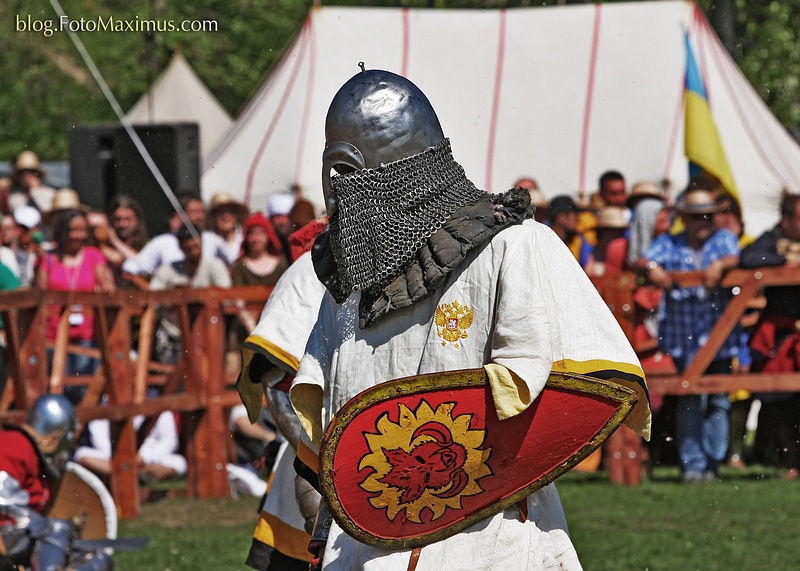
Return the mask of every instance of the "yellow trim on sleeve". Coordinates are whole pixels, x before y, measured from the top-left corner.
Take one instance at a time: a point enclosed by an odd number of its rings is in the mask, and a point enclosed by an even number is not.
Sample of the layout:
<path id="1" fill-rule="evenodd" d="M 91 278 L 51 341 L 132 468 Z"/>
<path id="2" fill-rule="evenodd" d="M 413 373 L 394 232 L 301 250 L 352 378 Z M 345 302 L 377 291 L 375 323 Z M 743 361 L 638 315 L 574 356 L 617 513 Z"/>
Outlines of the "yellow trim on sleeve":
<path id="1" fill-rule="evenodd" d="M 290 368 L 292 372 L 296 372 L 299 367 L 299 362 L 297 358 L 280 347 L 257 335 L 251 335 L 244 341 L 260 348 L 267 354 L 272 356 Z"/>
<path id="2" fill-rule="evenodd" d="M 241 350 L 242 367 L 239 377 L 235 386 L 246 409 L 251 423 L 257 422 L 261 412 L 263 397 L 264 396 L 261 384 L 252 382 L 249 376 L 249 370 L 254 354 L 253 350 L 245 346 Z"/>
<path id="3" fill-rule="evenodd" d="M 310 537 L 305 531 L 294 528 L 273 515 L 262 511 L 254 533 L 254 538 L 263 543 L 270 546 L 285 555 L 300 560 L 310 562 L 312 557 L 308 550 Z"/>
<path id="4" fill-rule="evenodd" d="M 582 361 L 564 359 L 553 363 L 552 371 L 558 373 L 571 373 L 591 376 L 621 385 L 635 390 L 639 398 L 637 403 L 626 419 L 624 424 L 649 441 L 651 428 L 651 415 L 649 399 L 644 373 L 641 367 L 633 364 L 597 359 Z"/>
<path id="5" fill-rule="evenodd" d="M 524 411 L 531 403 L 530 389 L 524 381 L 506 367 L 495 363 L 484 365 L 499 420 L 510 418 Z"/>

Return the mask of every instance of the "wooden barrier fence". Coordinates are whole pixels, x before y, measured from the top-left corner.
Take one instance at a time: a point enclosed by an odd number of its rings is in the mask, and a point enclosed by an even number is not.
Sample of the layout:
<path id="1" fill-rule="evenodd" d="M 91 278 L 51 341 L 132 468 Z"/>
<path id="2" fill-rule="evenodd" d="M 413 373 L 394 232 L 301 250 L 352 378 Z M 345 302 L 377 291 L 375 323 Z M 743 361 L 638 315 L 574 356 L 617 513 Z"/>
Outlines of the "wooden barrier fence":
<path id="1" fill-rule="evenodd" d="M 742 322 L 749 310 L 759 311 L 763 306 L 763 298 L 758 298 L 762 288 L 773 286 L 800 285 L 800 268 L 787 266 L 751 270 L 735 269 L 725 274 L 721 286 L 732 289 L 734 295 L 703 346 L 681 375 L 671 366 L 662 366 L 643 360 L 643 366 L 651 394 L 678 395 L 732 392 L 739 389 L 755 392 L 800 391 L 800 372 L 782 373 L 756 373 L 704 374 L 720 348 L 736 325 Z M 601 278 L 594 278 L 593 282 L 615 316 L 637 353 L 641 355 L 655 347 L 655 341 L 644 344 L 637 343 L 634 334 L 637 315 L 634 294 L 639 286 L 636 273 L 624 272 Z M 638 438 L 631 438 L 628 430 L 623 428 L 613 435 L 607 447 L 611 454 L 609 461 L 610 479 L 618 483 L 637 484 L 640 478 L 642 457 L 641 443 Z M 699 272 L 672 273 L 672 278 L 677 285 L 688 287 L 702 285 L 703 274 Z"/>
<path id="2" fill-rule="evenodd" d="M 229 460 L 230 439 L 227 411 L 241 400 L 231 386 L 237 372 L 225 368 L 226 316 L 240 313 L 247 303 L 258 313 L 272 290 L 265 287 L 238 287 L 229 289 L 177 289 L 160 292 L 118 291 L 112 294 L 101 294 L 28 290 L 0 294 L 0 314 L 5 325 L 10 379 L 0 398 L 0 422 L 22 422 L 29 404 L 46 392 L 62 393 L 65 386 L 86 386 L 86 391 L 76 411 L 83 426 L 91 419 L 106 418 L 110 420 L 113 447 L 110 486 L 120 517 L 131 518 L 139 514 L 141 495 L 135 461 L 137 449 L 154 425 L 158 415 L 165 411 L 179 413 L 182 446 L 188 462 L 187 493 L 200 498 L 229 496 L 226 467 Z M 158 311 L 166 309 L 177 315 L 182 343 L 181 356 L 175 366 L 152 362 L 151 355 Z M 82 305 L 86 314 L 93 314 L 97 349 L 69 345 L 67 339 L 69 314 Z M 98 357 L 100 365 L 92 377 L 66 377 L 63 370 L 68 353 Z M 48 343 L 45 330 L 48 319 L 58 321 L 56 341 Z M 138 431 L 134 429 L 133 418 L 139 414 L 146 417 Z M 52 361 L 52 374 L 48 373 L 48 360 Z M 157 396 L 148 395 L 149 389 L 156 389 Z M 105 394 L 108 402 L 100 404 Z"/>
<path id="3" fill-rule="evenodd" d="M 121 518 L 137 517 L 140 509 L 141 495 L 135 463 L 136 450 L 164 410 L 179 413 L 181 437 L 188 464 L 187 494 L 201 498 L 228 496 L 226 467 L 229 457 L 230 438 L 226 411 L 241 401 L 231 385 L 238 370 L 225 367 L 226 316 L 240 313 L 244 303 L 259 313 L 271 290 L 263 287 L 241 287 L 228 289 L 178 289 L 160 292 L 118 291 L 112 294 L 71 293 L 28 290 L 0 294 L 0 314 L 5 324 L 10 379 L 0 398 L 0 422 L 21 422 L 29 405 L 45 392 L 62 392 L 65 386 L 82 385 L 87 389 L 76 411 L 84 426 L 90 419 L 110 419 L 113 448 L 110 487 Z M 702 349 L 680 376 L 672 367 L 644 367 L 652 394 L 687 394 L 729 392 L 738 389 L 762 392 L 779 391 L 800 391 L 800 373 L 708 375 L 703 373 L 732 329 L 753 306 L 760 288 L 779 285 L 800 285 L 800 268 L 781 267 L 730 271 L 721 283 L 736 293 Z M 653 343 L 638 346 L 634 336 L 636 317 L 634 294 L 639 285 L 633 272 L 592 279 L 638 353 L 653 349 Z M 608 443 L 610 479 L 619 483 L 636 484 L 640 479 L 642 458 L 640 440 L 624 429 L 617 432 Z M 152 361 L 151 353 L 159 308 L 170 308 L 177 314 L 184 348 L 175 366 Z M 70 309 L 78 304 L 93 314 L 97 348 L 68 345 L 66 335 Z M 95 356 L 101 363 L 92 377 L 65 377 L 63 370 L 68 353 Z M 701 273 L 672 274 L 676 282 L 683 286 L 701 285 Z M 59 324 L 56 342 L 46 340 L 46 319 L 55 313 Z M 147 418 L 138 431 L 134 429 L 133 418 L 141 414 Z M 148 397 L 148 389 L 157 388 L 157 396 Z M 108 403 L 100 405 L 104 394 Z"/>

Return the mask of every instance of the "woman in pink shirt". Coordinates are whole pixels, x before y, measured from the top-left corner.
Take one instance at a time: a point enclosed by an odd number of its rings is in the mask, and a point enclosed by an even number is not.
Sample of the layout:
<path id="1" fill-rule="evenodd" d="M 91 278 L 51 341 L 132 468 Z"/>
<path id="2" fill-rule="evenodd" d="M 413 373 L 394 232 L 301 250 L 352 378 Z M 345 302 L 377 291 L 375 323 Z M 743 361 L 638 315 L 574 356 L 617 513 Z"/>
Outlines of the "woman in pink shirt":
<path id="1" fill-rule="evenodd" d="M 37 270 L 36 285 L 44 290 L 59 291 L 93 292 L 110 291 L 114 289 L 113 276 L 102 253 L 96 248 L 87 245 L 89 233 L 86 215 L 80 210 L 71 209 L 59 213 L 54 224 L 55 249 L 43 255 Z M 68 310 L 68 343 L 90 347 L 94 345 L 94 316 L 92 310 L 81 305 L 72 305 Z M 64 375 L 92 375 L 97 367 L 97 360 L 88 356 L 68 353 Z M 47 320 L 47 341 L 56 341 L 60 312 L 54 310 Z M 85 391 L 85 387 L 65 387 L 65 395 L 76 405 Z"/>

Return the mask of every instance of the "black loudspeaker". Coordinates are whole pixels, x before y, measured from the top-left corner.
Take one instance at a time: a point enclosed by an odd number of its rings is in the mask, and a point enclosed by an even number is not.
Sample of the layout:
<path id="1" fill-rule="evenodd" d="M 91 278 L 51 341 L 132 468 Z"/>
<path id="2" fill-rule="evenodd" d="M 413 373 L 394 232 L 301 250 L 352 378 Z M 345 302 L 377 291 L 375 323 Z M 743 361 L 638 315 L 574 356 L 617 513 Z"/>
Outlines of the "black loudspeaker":
<path id="1" fill-rule="evenodd" d="M 130 137 L 121 125 L 84 125 L 74 127 L 70 133 L 70 159 L 72 187 L 76 190 L 84 203 L 98 210 L 103 210 L 116 194 L 128 194 L 141 204 L 150 236 L 166 231 L 168 221 L 173 211 L 172 205 Z M 198 127 L 196 123 L 137 125 L 134 129 L 167 183 L 174 193 L 189 192 L 199 195 L 200 177 Z"/>

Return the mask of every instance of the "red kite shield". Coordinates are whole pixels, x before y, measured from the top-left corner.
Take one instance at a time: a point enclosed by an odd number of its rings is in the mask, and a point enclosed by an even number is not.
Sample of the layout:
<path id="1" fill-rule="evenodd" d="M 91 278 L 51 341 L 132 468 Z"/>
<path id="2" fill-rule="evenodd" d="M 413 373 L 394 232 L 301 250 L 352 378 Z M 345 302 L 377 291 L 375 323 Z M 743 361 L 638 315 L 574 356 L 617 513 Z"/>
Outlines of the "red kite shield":
<path id="1" fill-rule="evenodd" d="M 382 548 L 401 549 L 426 545 L 446 538 L 520 500 L 564 474 L 601 445 L 631 411 L 637 399 L 633 390 L 589 377 L 552 373 L 541 394 L 525 412 L 501 422 L 497 416 L 485 372 L 482 368 L 409 377 L 380 384 L 357 395 L 340 410 L 326 432 L 320 451 L 319 475 L 323 494 L 335 519 L 346 532 L 363 543 Z"/>

